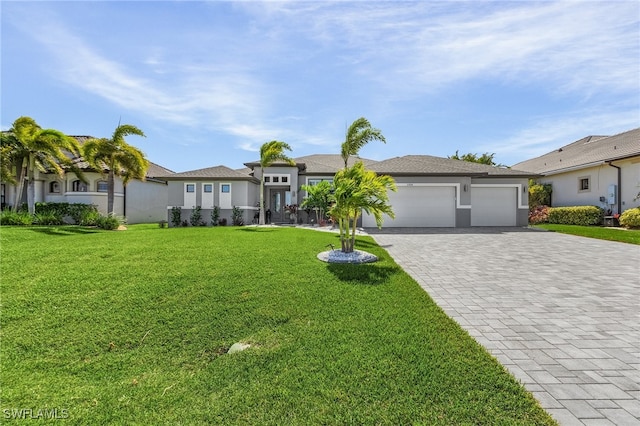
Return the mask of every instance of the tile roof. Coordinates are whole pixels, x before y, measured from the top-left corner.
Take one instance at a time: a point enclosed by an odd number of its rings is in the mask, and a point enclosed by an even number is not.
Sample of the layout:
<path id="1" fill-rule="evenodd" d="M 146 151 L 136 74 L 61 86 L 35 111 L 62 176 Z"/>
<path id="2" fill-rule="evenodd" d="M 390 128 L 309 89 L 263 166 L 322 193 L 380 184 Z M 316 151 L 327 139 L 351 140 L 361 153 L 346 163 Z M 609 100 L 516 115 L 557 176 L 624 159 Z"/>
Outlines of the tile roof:
<path id="1" fill-rule="evenodd" d="M 335 174 L 336 172 L 344 167 L 344 162 L 340 154 L 316 154 L 312 155 L 294 158 L 294 160 L 299 164 L 305 164 L 306 166 L 304 173 L 308 175 L 311 174 L 321 174 L 328 173 Z M 377 162 L 374 160 L 358 157 L 350 157 L 348 163 L 349 166 L 353 165 L 356 161 L 360 160 L 364 162 L 365 166 L 369 167 Z"/>
<path id="2" fill-rule="evenodd" d="M 218 166 L 177 173 L 167 174 L 169 175 L 158 176 L 158 178 L 168 180 L 189 178 L 194 179 L 220 179 L 243 180 L 258 180 L 247 174 L 237 171 L 222 165 Z"/>
<path id="3" fill-rule="evenodd" d="M 453 159 L 424 155 L 408 155 L 401 157 L 397 157 L 381 161 L 371 165 L 369 168 L 379 174 L 398 175 L 450 175 L 495 176 L 531 177 L 535 174 L 525 171 L 499 167 Z"/>
<path id="4" fill-rule="evenodd" d="M 540 174 L 551 174 L 560 173 L 569 169 L 576 169 L 619 159 L 640 156 L 640 127 L 612 136 L 589 136 L 538 157 L 515 164 L 514 168 L 525 170 Z"/>

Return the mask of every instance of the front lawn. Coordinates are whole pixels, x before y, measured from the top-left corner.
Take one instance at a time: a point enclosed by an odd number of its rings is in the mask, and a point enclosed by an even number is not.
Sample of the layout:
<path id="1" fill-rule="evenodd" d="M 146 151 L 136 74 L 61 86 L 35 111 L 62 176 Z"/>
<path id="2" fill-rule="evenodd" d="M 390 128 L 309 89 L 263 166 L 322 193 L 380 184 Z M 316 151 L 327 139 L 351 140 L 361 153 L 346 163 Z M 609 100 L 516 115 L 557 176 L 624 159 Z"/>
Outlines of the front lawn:
<path id="1" fill-rule="evenodd" d="M 2 300 L 0 378 L 2 415 L 6 421 L 24 411 L 32 416 L 55 410 L 74 424 L 460 424 L 542 425 L 555 423 L 505 369 L 436 306 L 426 293 L 369 237 L 358 238 L 357 248 L 377 254 L 382 261 L 365 265 L 328 265 L 315 258 L 330 242 L 338 246 L 335 234 L 289 228 L 159 228 L 155 225 L 139 225 L 120 232 L 71 227 L 2 228 L 0 232 Z M 227 348 L 239 341 L 253 345 L 245 352 L 226 354 Z"/>
<path id="2" fill-rule="evenodd" d="M 565 225 L 553 224 L 540 224 L 534 226 L 541 228 L 557 232 L 581 236 L 599 239 L 622 242 L 640 245 L 640 230 L 636 229 L 615 228 L 594 226 Z"/>

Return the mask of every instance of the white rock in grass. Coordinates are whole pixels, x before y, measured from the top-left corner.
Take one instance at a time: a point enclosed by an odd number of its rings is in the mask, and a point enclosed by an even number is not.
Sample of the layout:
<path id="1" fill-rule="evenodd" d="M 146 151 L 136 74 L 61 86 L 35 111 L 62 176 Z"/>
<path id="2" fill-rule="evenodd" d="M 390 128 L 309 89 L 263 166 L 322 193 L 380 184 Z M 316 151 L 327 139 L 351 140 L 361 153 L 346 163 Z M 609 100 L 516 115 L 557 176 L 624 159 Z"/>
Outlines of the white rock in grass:
<path id="1" fill-rule="evenodd" d="M 349 263 L 356 264 L 376 262 L 378 260 L 377 256 L 367 252 L 359 250 L 355 250 L 350 253 L 345 253 L 340 250 L 336 249 L 334 250 L 326 251 L 318 254 L 317 258 L 322 261 L 330 263 Z"/>
<path id="2" fill-rule="evenodd" d="M 237 342 L 232 345 L 226 353 L 231 354 L 243 351 L 249 348 L 251 344 L 246 344 L 241 342 Z"/>

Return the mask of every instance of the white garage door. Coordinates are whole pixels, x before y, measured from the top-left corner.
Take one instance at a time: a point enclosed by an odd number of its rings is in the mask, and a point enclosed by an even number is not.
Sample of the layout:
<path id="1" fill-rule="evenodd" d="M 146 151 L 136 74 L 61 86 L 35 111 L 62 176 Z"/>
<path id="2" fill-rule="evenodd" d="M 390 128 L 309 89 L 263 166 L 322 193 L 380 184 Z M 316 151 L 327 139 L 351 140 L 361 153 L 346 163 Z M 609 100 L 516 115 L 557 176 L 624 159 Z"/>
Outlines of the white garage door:
<path id="1" fill-rule="evenodd" d="M 384 216 L 383 227 L 455 227 L 455 188 L 451 186 L 398 186 L 397 192 L 389 192 L 389 202 L 393 208 L 396 218 L 394 219 Z M 365 213 L 363 217 L 363 227 L 376 227 L 375 218 Z"/>
<path id="2" fill-rule="evenodd" d="M 504 188 L 478 187 L 472 187 L 471 194 L 471 226 L 516 226 L 517 200 L 517 189 L 513 187 Z"/>

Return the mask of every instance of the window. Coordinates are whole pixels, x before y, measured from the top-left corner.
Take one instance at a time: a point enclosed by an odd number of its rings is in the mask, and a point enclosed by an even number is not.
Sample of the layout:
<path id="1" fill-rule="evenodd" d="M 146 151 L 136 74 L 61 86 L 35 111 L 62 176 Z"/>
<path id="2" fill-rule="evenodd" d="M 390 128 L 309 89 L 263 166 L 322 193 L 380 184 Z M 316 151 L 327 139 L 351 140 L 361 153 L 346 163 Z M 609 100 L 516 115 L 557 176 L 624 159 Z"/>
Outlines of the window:
<path id="1" fill-rule="evenodd" d="M 270 183 L 270 176 L 265 176 L 264 178 L 264 182 L 266 183 Z"/>
<path id="2" fill-rule="evenodd" d="M 204 189 L 202 190 L 206 193 L 212 193 L 213 187 L 213 185 L 211 184 L 204 184 Z"/>
<path id="3" fill-rule="evenodd" d="M 284 183 L 288 183 L 288 176 L 282 176 L 281 178 L 281 182 Z"/>
<path id="4" fill-rule="evenodd" d="M 583 192 L 591 190 L 590 189 L 590 178 L 588 177 L 583 177 L 579 178 L 579 186 L 578 188 L 579 192 Z"/>
<path id="5" fill-rule="evenodd" d="M 86 184 L 83 182 L 79 180 L 76 180 L 72 182 L 72 191 L 75 192 L 87 192 L 88 189 Z"/>
<path id="6" fill-rule="evenodd" d="M 230 185 L 228 184 L 222 184 L 221 187 L 221 192 L 224 193 L 230 193 Z"/>
<path id="7" fill-rule="evenodd" d="M 331 183 L 333 182 L 333 179 L 331 178 L 324 179 L 322 178 L 311 178 L 307 180 L 309 186 L 313 186 L 316 185 L 322 181 L 327 181 Z"/>
<path id="8" fill-rule="evenodd" d="M 279 176 L 273 176 L 273 183 L 279 183 Z"/>
<path id="9" fill-rule="evenodd" d="M 108 182 L 106 181 L 98 181 L 97 184 L 97 191 L 100 192 L 108 192 Z"/>
<path id="10" fill-rule="evenodd" d="M 49 192 L 52 193 L 60 193 L 60 183 L 55 181 L 54 182 L 50 182 L 49 188 Z"/>
<path id="11" fill-rule="evenodd" d="M 191 193 L 195 192 L 195 184 L 186 184 L 186 191 L 187 193 Z"/>

